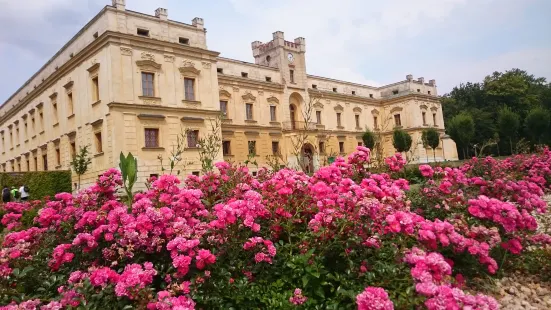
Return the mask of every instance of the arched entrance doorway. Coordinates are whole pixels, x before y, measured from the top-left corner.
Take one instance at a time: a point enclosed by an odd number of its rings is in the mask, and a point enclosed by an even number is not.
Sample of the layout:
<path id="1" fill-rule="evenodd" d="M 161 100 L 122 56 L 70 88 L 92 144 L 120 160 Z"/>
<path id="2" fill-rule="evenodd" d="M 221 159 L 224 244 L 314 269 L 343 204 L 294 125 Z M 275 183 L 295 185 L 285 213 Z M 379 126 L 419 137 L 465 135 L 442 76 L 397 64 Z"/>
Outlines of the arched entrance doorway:
<path id="1" fill-rule="evenodd" d="M 291 127 L 294 131 L 296 128 L 296 106 L 294 104 L 290 104 L 289 106 L 290 114 Z"/>
<path id="2" fill-rule="evenodd" d="M 308 143 L 307 143 L 303 145 L 303 146 L 301 154 L 302 168 L 304 172 L 309 174 L 314 172 L 314 149 L 312 145 Z"/>

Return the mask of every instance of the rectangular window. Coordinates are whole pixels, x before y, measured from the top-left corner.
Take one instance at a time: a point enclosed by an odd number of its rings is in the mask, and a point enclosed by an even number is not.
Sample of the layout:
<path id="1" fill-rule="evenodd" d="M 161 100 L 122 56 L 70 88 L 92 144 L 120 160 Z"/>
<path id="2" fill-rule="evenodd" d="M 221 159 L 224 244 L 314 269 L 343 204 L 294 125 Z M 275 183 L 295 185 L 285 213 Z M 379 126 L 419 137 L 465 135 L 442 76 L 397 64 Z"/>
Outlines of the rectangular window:
<path id="1" fill-rule="evenodd" d="M 223 74 L 223 68 L 217 68 L 217 73 L 219 73 Z"/>
<path id="2" fill-rule="evenodd" d="M 360 117 L 359 115 L 355 115 L 355 118 L 356 128 L 360 128 Z"/>
<path id="3" fill-rule="evenodd" d="M 247 105 L 246 103 L 246 120 L 253 120 L 253 104 L 248 103 Z"/>
<path id="4" fill-rule="evenodd" d="M 57 166 L 60 166 L 61 164 L 61 156 L 59 148 L 57 148 L 56 151 L 56 162 Z"/>
<path id="5" fill-rule="evenodd" d="M 145 130 L 144 128 L 145 136 L 145 147 L 148 148 L 154 148 L 159 147 L 159 129 L 155 128 L 146 128 Z"/>
<path id="6" fill-rule="evenodd" d="M 294 83 L 294 70 L 290 70 L 290 82 L 293 83 Z"/>
<path id="7" fill-rule="evenodd" d="M 180 37 L 179 38 L 179 43 L 185 45 L 189 45 L 189 40 L 188 38 Z"/>
<path id="8" fill-rule="evenodd" d="M 68 93 L 67 96 L 68 116 L 70 116 L 74 114 L 74 110 L 73 97 L 72 93 Z"/>
<path id="9" fill-rule="evenodd" d="M 145 36 L 148 37 L 149 35 L 149 30 L 145 29 L 137 28 L 137 34 L 141 36 Z"/>
<path id="10" fill-rule="evenodd" d="M 256 155 L 256 141 L 248 141 L 248 154 L 254 156 Z"/>
<path id="11" fill-rule="evenodd" d="M 317 85 L 316 84 L 312 84 L 312 88 L 315 89 L 317 89 Z"/>
<path id="12" fill-rule="evenodd" d="M 244 78 L 248 78 L 248 73 L 244 72 L 241 72 L 241 76 Z"/>
<path id="13" fill-rule="evenodd" d="M 70 145 L 70 152 L 71 158 L 74 158 L 76 155 L 76 144 L 75 142 L 71 142 Z"/>
<path id="14" fill-rule="evenodd" d="M 26 120 L 24 122 L 24 138 L 26 139 L 28 135 L 28 124 Z"/>
<path id="15" fill-rule="evenodd" d="M 265 78 L 266 82 L 272 82 L 272 81 L 271 77 L 267 76 Z"/>
<path id="16" fill-rule="evenodd" d="M 341 113 L 336 113 L 337 121 L 337 126 L 340 127 L 341 127 Z"/>
<path id="17" fill-rule="evenodd" d="M 145 96 L 154 97 L 154 74 L 152 73 L 142 72 L 142 95 Z"/>
<path id="18" fill-rule="evenodd" d="M 193 170 L 192 175 L 196 176 L 200 176 L 200 172 L 198 171 L 194 171 Z"/>
<path id="19" fill-rule="evenodd" d="M 279 146 L 279 142 L 277 141 L 272 141 L 272 153 L 273 155 L 277 155 L 280 154 Z"/>
<path id="20" fill-rule="evenodd" d="M 378 127 L 378 118 L 377 116 L 373 116 L 374 128 L 377 129 Z"/>
<path id="21" fill-rule="evenodd" d="M 231 155 L 231 142 L 229 141 L 224 141 L 222 142 L 223 150 L 223 155 L 226 156 Z"/>
<path id="22" fill-rule="evenodd" d="M 420 92 L 420 89 L 417 89 L 417 92 Z"/>
<path id="23" fill-rule="evenodd" d="M 372 98 L 373 98 L 373 94 L 369 94 L 369 97 Z"/>
<path id="24" fill-rule="evenodd" d="M 436 118 L 436 113 L 433 113 L 433 125 L 436 126 L 437 125 Z"/>
<path id="25" fill-rule="evenodd" d="M 277 121 L 276 112 L 276 106 L 270 106 L 270 118 L 272 122 Z"/>
<path id="26" fill-rule="evenodd" d="M 34 115 L 31 119 L 31 130 L 34 135 L 35 132 L 35 120 Z"/>
<path id="27" fill-rule="evenodd" d="M 431 91 L 428 91 L 428 95 L 431 95 Z"/>
<path id="28" fill-rule="evenodd" d="M 344 153 L 345 152 L 344 149 L 344 142 L 340 141 L 342 142 L 339 142 L 339 151 L 340 153 Z"/>
<path id="29" fill-rule="evenodd" d="M 184 78 L 185 98 L 185 100 L 191 101 L 195 101 L 194 85 L 195 81 L 194 79 L 188 78 Z"/>
<path id="30" fill-rule="evenodd" d="M 363 143 L 362 142 L 358 142 L 357 145 L 358 146 L 363 146 Z"/>
<path id="31" fill-rule="evenodd" d="M 38 171 L 38 157 L 34 157 L 34 171 Z"/>
<path id="32" fill-rule="evenodd" d="M 26 160 L 26 165 L 27 171 L 31 171 L 30 162 L 29 160 Z"/>
<path id="33" fill-rule="evenodd" d="M 356 95 L 356 91 L 352 91 L 352 95 Z"/>
<path id="34" fill-rule="evenodd" d="M 42 130 L 44 130 L 44 121 L 43 112 L 40 112 L 39 115 L 40 125 Z"/>
<path id="35" fill-rule="evenodd" d="M 103 152 L 102 137 L 102 133 L 100 132 L 96 132 L 94 135 L 95 139 L 96 149 L 96 153 L 101 153 Z"/>
<path id="36" fill-rule="evenodd" d="M 423 125 L 424 125 L 428 124 L 426 122 L 426 112 L 422 112 L 422 117 Z"/>
<path id="37" fill-rule="evenodd" d="M 43 161 L 43 169 L 44 171 L 48 171 L 48 166 L 47 155 L 43 155 L 42 157 Z"/>
<path id="38" fill-rule="evenodd" d="M 187 138 L 188 146 L 189 148 L 193 148 L 198 147 L 199 139 L 199 130 L 189 130 L 187 133 Z"/>
<path id="39" fill-rule="evenodd" d="M 395 126 L 401 126 L 401 119 L 400 114 L 395 114 L 394 117 L 395 122 Z"/>
<path id="40" fill-rule="evenodd" d="M 92 98 L 93 102 L 96 102 L 100 100 L 99 97 L 99 80 L 97 76 L 93 78 L 92 79 Z"/>
<path id="41" fill-rule="evenodd" d="M 398 90 L 394 90 L 392 91 L 393 95 L 396 95 L 400 92 Z"/>
<path id="42" fill-rule="evenodd" d="M 337 88 L 333 88 L 333 92 L 337 92 Z"/>
<path id="43" fill-rule="evenodd" d="M 324 142 L 320 142 L 318 143 L 319 153 L 321 154 L 325 154 L 325 144 Z"/>
<path id="44" fill-rule="evenodd" d="M 54 124 L 58 123 L 58 115 L 57 102 L 53 102 L 52 105 L 53 112 Z"/>
<path id="45" fill-rule="evenodd" d="M 222 114 L 223 118 L 228 118 L 228 101 L 220 101 L 220 110 Z"/>
<path id="46" fill-rule="evenodd" d="M 316 122 L 317 124 L 321 124 L 321 111 L 316 111 Z"/>

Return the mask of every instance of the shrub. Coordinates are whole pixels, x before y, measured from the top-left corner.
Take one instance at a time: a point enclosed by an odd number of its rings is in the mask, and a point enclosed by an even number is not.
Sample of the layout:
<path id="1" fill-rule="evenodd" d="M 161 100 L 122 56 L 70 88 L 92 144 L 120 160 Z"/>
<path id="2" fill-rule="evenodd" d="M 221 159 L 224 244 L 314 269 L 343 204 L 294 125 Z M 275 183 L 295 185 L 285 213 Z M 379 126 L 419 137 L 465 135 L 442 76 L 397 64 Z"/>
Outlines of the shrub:
<path id="1" fill-rule="evenodd" d="M 0 173 L 0 187 L 8 186 L 9 187 L 14 186 L 18 187 L 24 184 L 28 186 L 30 190 L 30 200 L 39 199 L 49 196 L 53 196 L 58 193 L 65 192 L 71 192 L 72 188 L 71 171 L 40 171 L 38 172 L 8 173 Z"/>

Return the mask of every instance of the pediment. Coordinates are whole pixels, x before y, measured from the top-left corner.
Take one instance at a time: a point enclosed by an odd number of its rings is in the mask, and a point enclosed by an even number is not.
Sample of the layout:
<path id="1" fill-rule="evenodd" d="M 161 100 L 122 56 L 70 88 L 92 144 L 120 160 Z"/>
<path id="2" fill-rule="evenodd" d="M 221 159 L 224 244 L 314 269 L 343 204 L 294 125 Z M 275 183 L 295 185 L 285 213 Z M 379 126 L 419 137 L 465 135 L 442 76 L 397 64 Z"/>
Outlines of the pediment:
<path id="1" fill-rule="evenodd" d="M 379 115 L 379 111 L 375 109 L 374 108 L 371 112 L 372 115 Z"/>
<path id="2" fill-rule="evenodd" d="M 400 112 L 404 109 L 401 107 L 395 107 L 391 109 L 390 112 L 391 113 Z"/>
<path id="3" fill-rule="evenodd" d="M 428 108 L 426 105 L 422 104 L 421 106 L 420 104 L 420 109 L 425 110 L 429 109 Z"/>
<path id="4" fill-rule="evenodd" d="M 219 91 L 219 96 L 222 97 L 231 97 L 231 93 L 228 91 L 223 89 Z"/>
<path id="5" fill-rule="evenodd" d="M 357 113 L 361 113 L 362 111 L 363 110 L 359 107 L 356 107 L 352 110 Z"/>
<path id="6" fill-rule="evenodd" d="M 161 68 L 162 65 L 155 62 L 156 61 L 145 59 L 147 60 L 140 60 L 136 61 L 137 66 L 138 66 L 141 68 L 152 68 L 157 70 Z"/>
<path id="7" fill-rule="evenodd" d="M 274 96 L 269 96 L 271 97 L 267 98 L 267 102 L 272 103 L 279 104 L 279 99 Z"/>
<path id="8" fill-rule="evenodd" d="M 344 110 L 344 109 L 339 103 L 338 105 L 334 107 L 334 110 L 338 112 L 343 112 Z"/>
<path id="9" fill-rule="evenodd" d="M 256 99 L 256 97 L 250 93 L 248 93 L 242 96 L 243 101 L 244 100 L 247 101 L 255 101 Z"/>
<path id="10" fill-rule="evenodd" d="M 317 102 L 312 106 L 316 107 L 314 108 L 323 109 L 323 107 L 324 107 L 322 103 L 318 102 Z"/>
<path id="11" fill-rule="evenodd" d="M 190 74 L 198 75 L 200 72 L 200 70 L 195 68 L 196 67 L 190 66 L 183 66 L 185 67 L 180 67 L 179 70 L 181 74 Z"/>

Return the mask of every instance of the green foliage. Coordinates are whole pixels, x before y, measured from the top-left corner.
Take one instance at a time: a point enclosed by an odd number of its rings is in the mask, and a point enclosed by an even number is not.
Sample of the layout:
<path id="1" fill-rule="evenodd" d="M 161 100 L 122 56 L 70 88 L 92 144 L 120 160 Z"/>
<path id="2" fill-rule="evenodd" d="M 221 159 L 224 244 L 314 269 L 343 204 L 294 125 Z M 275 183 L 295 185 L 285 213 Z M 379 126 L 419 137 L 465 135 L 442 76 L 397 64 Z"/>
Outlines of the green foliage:
<path id="1" fill-rule="evenodd" d="M 474 120 L 470 114 L 464 112 L 457 115 L 450 120 L 447 125 L 447 131 L 451 138 L 455 141 L 457 145 L 463 149 L 464 157 L 467 157 L 466 150 L 469 144 L 474 136 L 475 130 Z"/>
<path id="2" fill-rule="evenodd" d="M 537 144 L 541 144 L 545 136 L 548 135 L 549 127 L 550 129 L 551 117 L 548 110 L 547 111 L 542 108 L 533 108 L 529 113 L 526 118 L 525 123 L 525 127 L 528 134 L 531 139 L 532 143 Z"/>
<path id="3" fill-rule="evenodd" d="M 202 172 L 205 173 L 212 171 L 214 168 L 214 162 L 218 154 L 219 154 L 222 143 L 221 128 L 221 124 L 222 120 L 220 116 L 213 121 L 210 122 L 210 130 L 208 134 L 203 138 L 199 139 L 199 160 L 201 163 L 202 168 Z"/>
<path id="4" fill-rule="evenodd" d="M 518 133 L 520 126 L 520 119 L 518 114 L 514 112 L 508 107 L 504 107 L 498 111 L 498 115 L 497 122 L 498 132 L 500 137 L 509 141 L 510 151 L 513 155 L 513 146 L 512 142 L 516 137 Z"/>
<path id="5" fill-rule="evenodd" d="M 406 132 L 403 130 L 399 129 L 395 129 L 393 133 L 393 145 L 395 149 L 399 152 L 407 152 L 410 150 L 412 143 L 412 139 L 410 135 Z"/>
<path id="6" fill-rule="evenodd" d="M 375 136 L 371 130 L 367 128 L 366 129 L 362 136 L 362 140 L 364 144 L 364 146 L 370 149 L 372 151 L 375 145 Z"/>
<path id="7" fill-rule="evenodd" d="M 28 186 L 30 190 L 30 200 L 38 199 L 42 199 L 47 196 L 53 196 L 58 193 L 63 192 L 72 192 L 71 179 L 71 171 L 39 171 L 37 172 L 7 173 L 0 173 L 0 187 L 2 188 L 6 186 L 10 187 L 14 186 L 18 188 L 23 184 Z"/>
<path id="8" fill-rule="evenodd" d="M 81 178 L 81 176 L 87 172 L 88 168 L 91 163 L 91 158 L 89 155 L 89 150 L 90 146 L 88 145 L 84 145 L 86 146 L 81 146 L 79 150 L 79 153 L 74 156 L 70 164 L 73 170 L 74 170 L 78 177 L 78 188 L 80 188 Z"/>
<path id="9" fill-rule="evenodd" d="M 129 203 L 132 203 L 133 199 L 132 200 L 133 194 L 132 189 L 134 185 L 137 180 L 137 171 L 138 173 L 137 159 L 130 153 L 125 157 L 121 151 L 120 157 L 120 161 L 119 166 L 121 171 L 123 183 L 128 199 Z"/>

